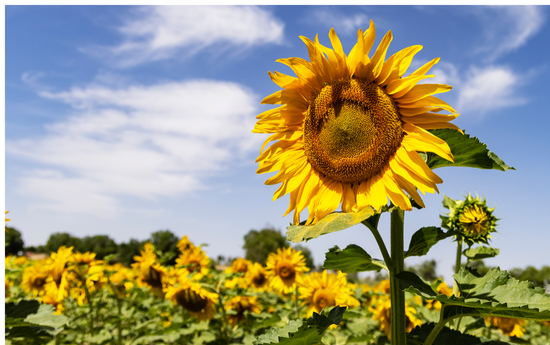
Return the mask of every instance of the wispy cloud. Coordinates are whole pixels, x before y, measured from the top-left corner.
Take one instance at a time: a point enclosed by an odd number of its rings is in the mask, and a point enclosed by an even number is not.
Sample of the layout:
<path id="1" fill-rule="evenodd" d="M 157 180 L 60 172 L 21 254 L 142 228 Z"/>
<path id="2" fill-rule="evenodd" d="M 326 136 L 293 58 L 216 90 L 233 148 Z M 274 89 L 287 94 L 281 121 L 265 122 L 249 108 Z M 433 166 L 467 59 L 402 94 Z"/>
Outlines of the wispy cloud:
<path id="1" fill-rule="evenodd" d="M 6 142 L 7 154 L 39 164 L 35 170 L 26 171 L 20 179 L 20 192 L 39 200 L 37 207 L 105 216 L 116 212 L 119 197 L 133 197 L 156 200 L 160 197 L 178 197 L 206 188 L 205 178 L 220 173 L 234 161 L 238 162 L 258 147 L 262 138 L 251 133 L 255 119 L 257 98 L 250 90 L 236 83 L 207 80 L 192 80 L 151 85 L 128 85 L 122 88 L 108 85 L 94 84 L 56 93 L 42 92 L 40 96 L 69 104 L 74 112 L 62 121 L 47 125 L 47 136 Z"/>
<path id="2" fill-rule="evenodd" d="M 483 43 L 477 50 L 477 52 L 484 54 L 486 62 L 491 62 L 505 54 L 514 51 L 525 44 L 533 36 L 540 30 L 545 20 L 542 9 L 536 6 L 491 6 L 487 7 L 474 7 L 473 10 L 483 22 L 484 31 L 483 36 Z"/>
<path id="3" fill-rule="evenodd" d="M 457 108 L 462 112 L 474 112 L 483 114 L 489 111 L 505 107 L 520 105 L 526 103 L 526 99 L 518 95 L 518 89 L 521 84 L 521 78 L 509 68 L 496 66 L 490 66 L 482 68 L 472 67 L 466 74 L 465 78 L 460 85 L 460 91 L 457 104 Z"/>
<path id="4" fill-rule="evenodd" d="M 313 12 L 312 20 L 316 23 L 322 22 L 327 23 L 333 23 L 334 28 L 337 33 L 346 33 L 344 34 L 356 33 L 359 28 L 367 29 L 369 25 L 369 18 L 365 14 L 359 13 L 352 16 L 348 16 L 337 12 L 333 9 L 321 8 L 317 8 Z"/>
<path id="5" fill-rule="evenodd" d="M 103 46 L 96 46 L 80 48 L 84 52 L 104 58 L 114 58 L 116 63 L 120 67 L 128 67 L 148 62 L 178 57 L 193 55 L 209 47 L 216 46 L 216 50 L 222 50 L 232 46 L 244 47 L 272 43 L 281 44 L 283 39 L 284 24 L 265 9 L 253 6 L 145 6 L 133 11 L 131 16 L 118 28 L 125 40 L 119 45 L 107 47 Z"/>

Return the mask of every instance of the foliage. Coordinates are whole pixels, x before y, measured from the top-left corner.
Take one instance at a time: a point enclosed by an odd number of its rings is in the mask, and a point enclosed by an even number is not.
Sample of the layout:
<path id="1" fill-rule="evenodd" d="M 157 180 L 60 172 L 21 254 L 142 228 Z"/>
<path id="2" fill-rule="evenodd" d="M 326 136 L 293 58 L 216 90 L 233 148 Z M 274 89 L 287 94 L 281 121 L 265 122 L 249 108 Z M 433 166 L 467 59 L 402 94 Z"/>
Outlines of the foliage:
<path id="1" fill-rule="evenodd" d="M 22 238 L 21 232 L 16 229 L 12 227 L 7 226 L 5 234 L 5 255 L 16 255 L 24 250 L 24 242 Z"/>
<path id="2" fill-rule="evenodd" d="M 437 264 L 436 260 L 427 260 L 415 266 L 406 266 L 406 270 L 416 274 L 426 281 L 433 281 L 437 280 L 438 276 L 436 270 Z"/>
<path id="3" fill-rule="evenodd" d="M 245 244 L 244 242 L 243 248 L 245 251 L 245 259 L 253 261 L 265 265 L 267 258 L 269 254 L 275 252 L 280 248 L 288 248 L 290 245 L 283 234 L 280 231 L 273 228 L 265 228 L 259 231 L 252 229 L 244 237 Z"/>

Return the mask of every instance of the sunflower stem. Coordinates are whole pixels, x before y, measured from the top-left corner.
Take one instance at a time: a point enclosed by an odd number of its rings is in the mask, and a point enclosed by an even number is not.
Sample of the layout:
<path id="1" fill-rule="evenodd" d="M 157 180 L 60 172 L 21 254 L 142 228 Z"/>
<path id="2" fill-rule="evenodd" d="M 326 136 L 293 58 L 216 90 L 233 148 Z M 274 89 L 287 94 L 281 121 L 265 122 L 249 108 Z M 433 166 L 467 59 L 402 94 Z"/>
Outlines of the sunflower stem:
<path id="1" fill-rule="evenodd" d="M 432 330 L 429 335 L 424 344 L 425 345 L 430 345 L 434 342 L 437 337 L 437 336 L 443 328 L 447 322 L 447 321 L 444 317 L 444 310 L 445 306 L 443 304 L 440 311 L 440 318 L 438 322 Z"/>
<path id="2" fill-rule="evenodd" d="M 455 275 L 459 272 L 461 268 L 462 248 L 463 243 L 462 239 L 459 238 L 457 241 L 457 250 L 455 266 Z M 453 296 L 454 296 L 458 297 L 459 293 L 459 288 L 457 283 L 455 279 L 455 281 L 453 287 Z M 454 325 L 457 331 L 461 321 L 461 318 L 455 322 Z"/>
<path id="3" fill-rule="evenodd" d="M 299 312 L 298 295 L 298 288 L 297 284 L 295 284 L 295 288 L 294 292 L 295 298 L 295 315 L 297 321 L 300 317 Z"/>
<path id="4" fill-rule="evenodd" d="M 94 323 L 93 310 L 93 305 L 89 291 L 87 287 L 86 280 L 84 280 L 84 284 L 83 285 L 86 297 L 86 298 L 88 301 L 90 309 L 89 313 L 90 321 L 90 333 L 93 337 L 94 333 L 94 326 L 93 328 Z"/>
<path id="5" fill-rule="evenodd" d="M 404 211 L 396 207 L 391 213 L 391 253 L 392 265 L 389 271 L 391 296 L 391 341 L 393 345 L 401 345 L 406 344 L 406 327 L 405 304 L 405 297 L 404 292 L 401 288 L 399 283 L 395 276 L 404 270 Z"/>
<path id="6" fill-rule="evenodd" d="M 361 222 L 370 229 L 378 245 L 385 262 L 388 269 L 388 271 L 392 270 L 394 264 L 392 259 L 389 254 L 386 246 L 376 226 L 371 225 L 369 222 L 365 221 Z"/>

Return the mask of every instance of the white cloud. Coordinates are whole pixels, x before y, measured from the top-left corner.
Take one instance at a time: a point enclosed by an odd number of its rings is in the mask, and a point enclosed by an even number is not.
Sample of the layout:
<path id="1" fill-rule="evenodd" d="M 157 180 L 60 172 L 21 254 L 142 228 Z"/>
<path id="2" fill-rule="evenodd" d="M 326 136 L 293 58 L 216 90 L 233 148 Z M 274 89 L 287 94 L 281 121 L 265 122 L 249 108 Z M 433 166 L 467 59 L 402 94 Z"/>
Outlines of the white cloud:
<path id="1" fill-rule="evenodd" d="M 479 15 L 485 28 L 484 41 L 478 51 L 486 56 L 486 61 L 491 62 L 505 54 L 513 51 L 524 45 L 528 40 L 540 30 L 544 22 L 544 18 L 542 10 L 536 6 L 491 6 L 489 7 L 474 7 L 474 11 Z"/>
<path id="2" fill-rule="evenodd" d="M 235 161 L 240 161 L 251 152 L 257 150 L 263 138 L 251 133 L 255 121 L 257 98 L 247 89 L 236 83 L 205 80 L 194 80 L 146 86 L 135 85 L 118 88 L 97 84 L 73 88 L 68 91 L 56 93 L 42 92 L 40 96 L 70 104 L 75 112 L 62 121 L 47 125 L 47 136 L 6 142 L 7 153 L 15 157 L 44 165 L 44 169 L 27 171 L 21 179 L 20 192 L 43 201 L 37 206 L 70 212 L 81 212 L 103 216 L 113 213 L 119 197 L 133 197 L 156 200 L 160 197 L 177 197 L 205 189 L 204 178 L 221 172 Z"/>
<path id="3" fill-rule="evenodd" d="M 172 58 L 178 56 L 189 56 L 195 54 L 204 49 L 215 46 L 218 52 L 232 46 L 246 47 L 256 45 L 271 43 L 282 43 L 284 27 L 283 23 L 266 10 L 253 6 L 148 6 L 138 8 L 128 20 L 119 28 L 119 32 L 125 37 L 124 42 L 114 47 L 103 47 L 99 46 L 82 48 L 82 51 L 103 57 L 114 57 L 120 67 L 127 67 L 147 62 Z"/>
<path id="4" fill-rule="evenodd" d="M 524 104 L 526 100 L 517 94 L 518 86 L 521 86 L 521 78 L 510 69 L 506 67 L 492 66 L 482 68 L 472 67 L 467 73 L 459 88 L 459 95 L 456 109 L 460 112 L 473 112 L 483 114 L 491 110 Z"/>
<path id="5" fill-rule="evenodd" d="M 312 19 L 316 24 L 320 22 L 325 23 L 334 23 L 334 28 L 337 34 L 341 32 L 348 34 L 357 32 L 360 27 L 364 30 L 368 29 L 369 25 L 369 18 L 365 15 L 361 13 L 356 14 L 352 16 L 346 16 L 342 14 L 335 12 L 334 9 L 317 9 L 313 11 L 313 15 Z"/>

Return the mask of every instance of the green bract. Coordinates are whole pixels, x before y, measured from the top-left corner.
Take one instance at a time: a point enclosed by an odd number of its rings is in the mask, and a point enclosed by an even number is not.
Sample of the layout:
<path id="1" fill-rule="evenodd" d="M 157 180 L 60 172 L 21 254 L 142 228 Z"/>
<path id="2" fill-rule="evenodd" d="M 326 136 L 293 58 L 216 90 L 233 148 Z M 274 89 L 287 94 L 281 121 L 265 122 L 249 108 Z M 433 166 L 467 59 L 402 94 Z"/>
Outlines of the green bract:
<path id="1" fill-rule="evenodd" d="M 450 230 L 457 231 L 457 239 L 466 243 L 470 246 L 476 243 L 483 243 L 487 244 L 490 237 L 490 233 L 496 231 L 496 224 L 498 220 L 493 214 L 495 208 L 489 208 L 486 204 L 486 200 L 482 199 L 478 196 L 474 197 L 469 193 L 465 200 L 454 200 L 444 195 L 443 206 L 449 210 L 448 215 L 441 215 L 442 223 L 442 227 Z"/>

